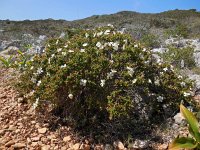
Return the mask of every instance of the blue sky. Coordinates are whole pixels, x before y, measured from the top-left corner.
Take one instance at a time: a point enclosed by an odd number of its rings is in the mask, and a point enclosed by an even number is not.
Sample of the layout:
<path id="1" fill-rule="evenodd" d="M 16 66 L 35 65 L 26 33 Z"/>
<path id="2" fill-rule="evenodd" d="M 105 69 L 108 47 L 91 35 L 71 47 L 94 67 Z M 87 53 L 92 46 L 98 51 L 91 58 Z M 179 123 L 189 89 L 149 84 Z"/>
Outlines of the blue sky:
<path id="1" fill-rule="evenodd" d="M 141 12 L 146 13 L 156 13 L 176 9 L 196 9 L 200 12 L 200 0 L 0 0 L 0 20 L 10 19 L 11 20 L 23 20 L 27 19 L 31 20 L 42 19 L 46 19 L 50 18 L 57 19 L 73 20 L 80 19 L 94 15 L 109 14 L 115 13 L 120 11 L 124 11 L 124 10 Z"/>

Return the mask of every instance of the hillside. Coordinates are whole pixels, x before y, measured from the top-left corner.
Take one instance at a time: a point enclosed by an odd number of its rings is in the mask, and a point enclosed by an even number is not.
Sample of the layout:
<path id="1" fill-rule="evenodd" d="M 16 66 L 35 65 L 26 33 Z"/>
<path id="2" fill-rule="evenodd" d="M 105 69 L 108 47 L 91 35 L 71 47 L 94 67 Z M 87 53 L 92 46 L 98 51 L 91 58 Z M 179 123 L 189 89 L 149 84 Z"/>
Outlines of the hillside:
<path id="1" fill-rule="evenodd" d="M 87 18 L 79 20 L 72 21 L 58 20 L 49 19 L 45 20 L 38 20 L 32 21 L 28 20 L 20 21 L 0 20 L 0 40 L 20 39 L 23 34 L 30 34 L 34 36 L 45 35 L 48 37 L 58 36 L 61 32 L 65 32 L 69 29 L 74 28 L 92 28 L 98 26 L 106 25 L 109 23 L 115 25 L 119 29 L 126 28 L 128 32 L 132 34 L 134 38 L 140 38 L 144 34 L 150 33 L 160 36 L 158 37 L 163 37 L 163 34 L 166 30 L 173 29 L 179 25 L 185 26 L 188 30 L 189 36 L 193 36 L 197 37 L 200 33 L 200 13 L 195 10 L 171 10 L 173 11 L 168 11 L 160 13 L 154 14 L 147 14 L 128 11 L 125 11 L 114 14 L 106 15 L 97 15 Z"/>

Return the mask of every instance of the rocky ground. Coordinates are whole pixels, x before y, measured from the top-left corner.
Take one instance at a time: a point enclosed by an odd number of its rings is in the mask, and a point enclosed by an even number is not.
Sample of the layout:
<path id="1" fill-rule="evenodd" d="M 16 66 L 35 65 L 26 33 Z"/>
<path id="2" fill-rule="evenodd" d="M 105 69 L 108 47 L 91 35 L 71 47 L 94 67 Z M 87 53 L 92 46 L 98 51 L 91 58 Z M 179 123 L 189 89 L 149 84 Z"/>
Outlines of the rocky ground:
<path id="1" fill-rule="evenodd" d="M 68 126 L 60 126 L 54 130 L 50 129 L 48 123 L 41 122 L 40 118 L 33 108 L 33 107 L 28 104 L 23 102 L 22 98 L 20 98 L 18 94 L 14 89 L 11 83 L 13 80 L 17 80 L 17 76 L 10 76 L 12 70 L 0 69 L 0 133 L 0 150 L 11 150 L 15 149 L 34 150 L 76 150 L 80 149 L 85 150 L 93 149 L 97 150 L 128 149 L 150 149 L 163 150 L 167 149 L 169 143 L 174 137 L 178 135 L 182 135 L 187 136 L 188 132 L 187 131 L 186 124 L 178 119 L 178 122 L 173 120 L 177 118 L 170 118 L 155 131 L 154 137 L 153 136 L 154 141 L 150 140 L 144 140 L 134 139 L 131 147 L 127 148 L 127 144 L 117 141 L 111 144 L 112 143 L 97 144 L 90 139 L 88 139 L 81 137 Z M 155 140 L 155 136 L 156 137 L 159 137 L 158 141 Z"/>

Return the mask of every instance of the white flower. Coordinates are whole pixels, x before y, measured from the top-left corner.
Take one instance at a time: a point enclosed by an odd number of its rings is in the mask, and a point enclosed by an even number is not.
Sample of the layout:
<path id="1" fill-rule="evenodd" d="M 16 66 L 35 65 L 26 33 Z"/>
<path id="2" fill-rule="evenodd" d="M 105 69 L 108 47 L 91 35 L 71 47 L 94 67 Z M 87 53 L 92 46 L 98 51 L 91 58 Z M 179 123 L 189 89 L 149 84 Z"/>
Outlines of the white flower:
<path id="1" fill-rule="evenodd" d="M 89 44 L 87 43 L 85 43 L 81 46 L 85 47 Z"/>
<path id="2" fill-rule="evenodd" d="M 123 40 L 126 45 L 128 42 L 128 40 L 126 39 L 124 40 Z"/>
<path id="3" fill-rule="evenodd" d="M 51 73 L 47 72 L 47 76 L 50 76 L 50 74 Z"/>
<path id="4" fill-rule="evenodd" d="M 108 42 L 108 46 L 112 46 L 113 44 L 113 42 Z"/>
<path id="5" fill-rule="evenodd" d="M 117 42 L 116 42 L 112 44 L 114 50 L 118 50 L 119 43 Z"/>
<path id="6" fill-rule="evenodd" d="M 137 48 L 138 48 L 138 44 L 135 44 L 134 47 Z"/>
<path id="7" fill-rule="evenodd" d="M 43 73 L 43 69 L 41 67 L 37 69 L 37 73 L 38 75 L 42 73 Z"/>
<path id="8" fill-rule="evenodd" d="M 100 82 L 101 87 L 104 87 L 105 83 L 105 80 L 101 80 L 101 84 Z"/>
<path id="9" fill-rule="evenodd" d="M 185 87 L 186 83 L 185 82 L 181 82 L 180 85 L 183 87 Z"/>
<path id="10" fill-rule="evenodd" d="M 141 51 L 145 52 L 146 50 L 146 48 L 142 48 L 144 49 Z"/>
<path id="11" fill-rule="evenodd" d="M 62 55 L 65 56 L 66 56 L 66 52 L 62 52 Z"/>
<path id="12" fill-rule="evenodd" d="M 191 95 L 189 92 L 185 92 L 183 93 L 184 97 L 187 97 Z"/>
<path id="13" fill-rule="evenodd" d="M 97 42 L 96 45 L 98 48 L 102 49 L 103 47 L 102 48 L 103 45 L 99 42 Z"/>
<path id="14" fill-rule="evenodd" d="M 128 72 L 128 74 L 132 77 L 134 72 L 134 68 L 128 67 L 127 66 Z"/>
<path id="15" fill-rule="evenodd" d="M 113 28 L 114 26 L 111 24 L 106 25 Z"/>
<path id="16" fill-rule="evenodd" d="M 113 73 L 116 73 L 117 71 L 113 69 L 111 69 L 112 74 Z"/>
<path id="17" fill-rule="evenodd" d="M 35 83 L 38 81 L 36 79 L 32 77 L 31 80 L 34 84 Z"/>
<path id="18" fill-rule="evenodd" d="M 180 79 L 184 78 L 180 75 L 177 77 Z"/>
<path id="19" fill-rule="evenodd" d="M 158 79 L 157 80 L 156 79 L 154 83 L 156 84 L 154 85 L 159 85 L 160 83 Z"/>
<path id="20" fill-rule="evenodd" d="M 37 86 L 40 86 L 41 82 L 41 81 L 40 79 L 37 83 Z"/>
<path id="21" fill-rule="evenodd" d="M 163 102 L 163 98 L 164 99 L 162 96 L 158 96 L 157 99 L 158 102 Z"/>
<path id="22" fill-rule="evenodd" d="M 33 56 L 30 60 L 32 63 L 34 61 L 34 57 Z"/>
<path id="23" fill-rule="evenodd" d="M 163 67 L 163 71 L 165 71 L 165 73 L 168 69 L 166 66 L 164 69 Z"/>
<path id="24" fill-rule="evenodd" d="M 85 52 L 85 49 L 81 49 L 80 52 Z"/>
<path id="25" fill-rule="evenodd" d="M 51 60 L 52 59 L 48 58 L 48 64 L 50 64 Z"/>
<path id="26" fill-rule="evenodd" d="M 85 33 L 85 37 L 88 38 L 89 36 L 89 34 L 87 33 Z"/>
<path id="27" fill-rule="evenodd" d="M 81 79 L 80 81 L 80 85 L 85 86 L 86 86 L 87 80 L 85 79 Z"/>
<path id="28" fill-rule="evenodd" d="M 103 34 L 102 30 L 101 32 L 97 33 L 97 37 L 101 36 Z"/>
<path id="29" fill-rule="evenodd" d="M 55 54 L 53 54 L 52 53 L 51 58 L 55 57 Z"/>
<path id="30" fill-rule="evenodd" d="M 124 43 L 122 49 L 125 50 L 126 46 Z"/>
<path id="31" fill-rule="evenodd" d="M 33 108 L 36 109 L 38 107 L 39 99 L 38 97 L 35 102 L 33 104 Z"/>
<path id="32" fill-rule="evenodd" d="M 31 70 L 35 67 L 31 66 L 30 69 Z"/>
<path id="33" fill-rule="evenodd" d="M 67 43 L 64 47 L 65 48 L 69 47 L 68 46 Z"/>
<path id="34" fill-rule="evenodd" d="M 104 33 L 106 35 L 108 35 L 110 32 L 111 31 L 107 29 Z"/>
<path id="35" fill-rule="evenodd" d="M 111 68 L 111 72 L 107 73 L 107 79 L 112 79 L 112 78 L 117 71 L 112 69 Z"/>
<path id="36" fill-rule="evenodd" d="M 57 53 L 58 52 L 62 51 L 62 48 L 57 49 Z"/>
<path id="37" fill-rule="evenodd" d="M 148 83 L 152 83 L 151 78 L 150 80 L 149 78 Z"/>
<path id="38" fill-rule="evenodd" d="M 170 68 L 173 72 L 174 66 L 173 65 L 170 65 Z"/>
<path id="39" fill-rule="evenodd" d="M 65 64 L 63 65 L 61 65 L 60 68 L 64 68 L 68 65 Z"/>
<path id="40" fill-rule="evenodd" d="M 56 42 L 56 46 L 58 44 L 59 40 L 57 40 Z"/>
<path id="41" fill-rule="evenodd" d="M 70 94 L 68 95 L 69 99 L 73 99 L 73 94 Z"/>
<path id="42" fill-rule="evenodd" d="M 75 51 L 73 50 L 68 50 L 69 53 L 73 53 Z"/>
<path id="43" fill-rule="evenodd" d="M 133 82 L 131 83 L 135 84 L 137 81 L 137 79 L 135 79 L 131 81 Z"/>
<path id="44" fill-rule="evenodd" d="M 113 60 L 109 60 L 112 65 L 114 62 Z"/>

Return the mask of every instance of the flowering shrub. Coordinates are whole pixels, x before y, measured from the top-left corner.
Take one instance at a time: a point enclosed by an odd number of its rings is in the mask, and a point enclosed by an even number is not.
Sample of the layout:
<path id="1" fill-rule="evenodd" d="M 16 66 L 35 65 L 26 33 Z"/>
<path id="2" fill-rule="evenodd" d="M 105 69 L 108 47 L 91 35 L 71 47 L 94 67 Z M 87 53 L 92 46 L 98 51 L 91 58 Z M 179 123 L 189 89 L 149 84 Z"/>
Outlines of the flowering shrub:
<path id="1" fill-rule="evenodd" d="M 20 78 L 18 88 L 21 93 L 30 98 L 33 104 L 34 108 L 43 108 L 47 104 L 51 104 L 53 108 L 57 108 L 66 114 L 66 116 L 71 116 L 76 120 L 83 120 L 97 117 L 97 114 L 108 114 L 109 118 L 111 119 L 123 116 L 128 116 L 135 113 L 148 118 L 148 116 L 157 113 L 164 113 L 163 109 L 172 109 L 179 106 L 180 101 L 189 101 L 191 97 L 189 91 L 191 84 L 183 79 L 181 76 L 177 76 L 173 70 L 173 67 L 167 64 L 163 64 L 154 62 L 150 51 L 132 40 L 131 36 L 117 31 L 112 27 L 108 26 L 91 30 L 84 30 L 67 40 L 61 39 L 52 39 L 46 44 L 45 52 L 40 55 L 35 55 L 29 63 L 27 68 Z"/>

